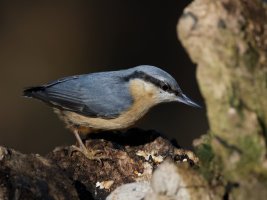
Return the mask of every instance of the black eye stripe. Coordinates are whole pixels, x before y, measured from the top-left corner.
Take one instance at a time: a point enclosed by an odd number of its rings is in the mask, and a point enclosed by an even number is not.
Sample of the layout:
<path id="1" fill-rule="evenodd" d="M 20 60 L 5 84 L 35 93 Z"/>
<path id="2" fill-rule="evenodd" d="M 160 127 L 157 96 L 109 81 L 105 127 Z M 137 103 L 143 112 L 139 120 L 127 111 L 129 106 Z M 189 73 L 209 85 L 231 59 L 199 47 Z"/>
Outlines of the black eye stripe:
<path id="1" fill-rule="evenodd" d="M 141 71 L 135 71 L 134 73 L 125 78 L 126 81 L 130 81 L 128 80 L 136 78 L 142 79 L 153 84 L 158 87 L 165 91 L 168 91 L 170 93 L 178 94 L 179 92 L 172 89 L 169 84 L 168 84 L 153 77 Z"/>
<path id="2" fill-rule="evenodd" d="M 163 85 L 165 85 L 165 83 L 145 73 L 141 71 L 135 71 L 134 73 L 127 77 L 126 78 L 127 82 L 128 81 L 131 79 L 137 78 L 142 79 L 153 84 L 158 87 L 162 88 Z"/>

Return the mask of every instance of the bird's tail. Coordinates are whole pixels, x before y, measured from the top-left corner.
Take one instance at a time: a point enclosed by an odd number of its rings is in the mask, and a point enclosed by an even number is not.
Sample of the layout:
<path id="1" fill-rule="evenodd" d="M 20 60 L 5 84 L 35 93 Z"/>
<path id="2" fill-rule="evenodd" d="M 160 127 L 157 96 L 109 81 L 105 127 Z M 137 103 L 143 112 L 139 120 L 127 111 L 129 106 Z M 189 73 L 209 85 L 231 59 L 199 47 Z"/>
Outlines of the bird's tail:
<path id="1" fill-rule="evenodd" d="M 43 91 L 44 93 L 45 87 L 43 86 L 37 86 L 35 87 L 30 87 L 26 88 L 23 92 L 23 96 L 26 97 L 40 98 L 40 96 L 42 96 Z"/>

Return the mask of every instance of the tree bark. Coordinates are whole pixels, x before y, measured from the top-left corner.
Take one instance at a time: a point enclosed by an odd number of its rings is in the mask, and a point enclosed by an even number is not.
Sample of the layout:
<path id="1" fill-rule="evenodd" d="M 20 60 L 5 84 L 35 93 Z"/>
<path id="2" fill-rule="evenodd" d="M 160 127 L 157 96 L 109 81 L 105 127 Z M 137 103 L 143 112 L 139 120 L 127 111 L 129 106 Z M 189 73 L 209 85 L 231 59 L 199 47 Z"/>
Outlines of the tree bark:
<path id="1" fill-rule="evenodd" d="M 152 175 L 153 170 L 166 159 L 168 159 L 176 162 L 187 163 L 192 167 L 197 163 L 197 159 L 192 152 L 183 150 L 177 147 L 154 131 L 145 131 L 138 129 L 133 129 L 124 133 L 102 132 L 94 135 L 89 139 L 84 142 L 89 150 L 101 151 L 101 155 L 107 158 L 99 160 L 90 160 L 80 152 L 75 150 L 72 146 L 68 147 L 57 147 L 55 150 L 44 157 L 34 154 L 26 155 L 11 149 L 0 147 L 0 200 L 6 200 L 10 199 L 19 200 L 42 199 L 48 200 L 57 199 L 69 199 L 73 200 L 78 199 L 84 200 L 93 199 L 101 200 L 106 198 L 111 192 L 123 184 L 135 182 L 141 182 L 145 185 L 149 185 Z"/>
<path id="2" fill-rule="evenodd" d="M 267 8 L 265 1 L 255 0 L 196 0 L 185 9 L 177 27 L 179 37 L 191 58 L 197 65 L 197 77 L 201 91 L 206 103 L 210 129 L 209 133 L 200 140 L 195 142 L 201 163 L 201 171 L 208 181 L 214 194 L 220 199 L 267 199 L 267 167 L 266 152 L 267 130 Z"/>

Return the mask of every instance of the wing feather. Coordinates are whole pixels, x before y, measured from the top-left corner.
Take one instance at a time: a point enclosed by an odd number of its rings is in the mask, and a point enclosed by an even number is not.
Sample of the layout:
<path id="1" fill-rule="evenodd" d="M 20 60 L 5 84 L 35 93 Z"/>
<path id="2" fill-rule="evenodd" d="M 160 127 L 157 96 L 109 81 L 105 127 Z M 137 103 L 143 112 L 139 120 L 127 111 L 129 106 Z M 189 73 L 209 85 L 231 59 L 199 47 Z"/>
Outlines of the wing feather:
<path id="1" fill-rule="evenodd" d="M 120 76 L 116 76 L 108 74 L 107 72 L 100 74 L 100 73 L 84 75 L 69 77 L 55 81 L 47 85 L 29 88 L 24 91 L 24 96 L 36 98 L 41 100 L 55 107 L 63 109 L 72 111 L 83 115 L 92 117 L 113 118 L 117 116 L 122 112 L 128 109 L 132 105 L 133 101 L 129 92 L 127 83 Z"/>

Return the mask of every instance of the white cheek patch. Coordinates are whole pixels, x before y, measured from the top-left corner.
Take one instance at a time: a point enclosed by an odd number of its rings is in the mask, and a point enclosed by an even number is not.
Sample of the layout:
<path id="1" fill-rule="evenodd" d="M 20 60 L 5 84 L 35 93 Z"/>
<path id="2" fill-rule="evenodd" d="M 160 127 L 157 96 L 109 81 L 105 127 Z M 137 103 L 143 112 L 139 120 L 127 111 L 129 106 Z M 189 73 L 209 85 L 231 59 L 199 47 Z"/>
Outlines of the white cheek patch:
<path id="1" fill-rule="evenodd" d="M 156 103 L 169 102 L 176 101 L 177 99 L 176 95 L 172 93 L 167 93 L 169 92 L 164 91 L 157 87 L 153 84 L 148 82 L 146 82 L 142 80 L 138 80 L 138 91 L 143 92 L 141 93 L 147 94 L 151 97 L 153 98 Z"/>
<path id="2" fill-rule="evenodd" d="M 166 92 L 162 91 L 164 92 L 162 92 L 158 94 L 159 100 L 161 102 L 168 102 L 177 101 L 177 98 L 175 94 Z"/>

